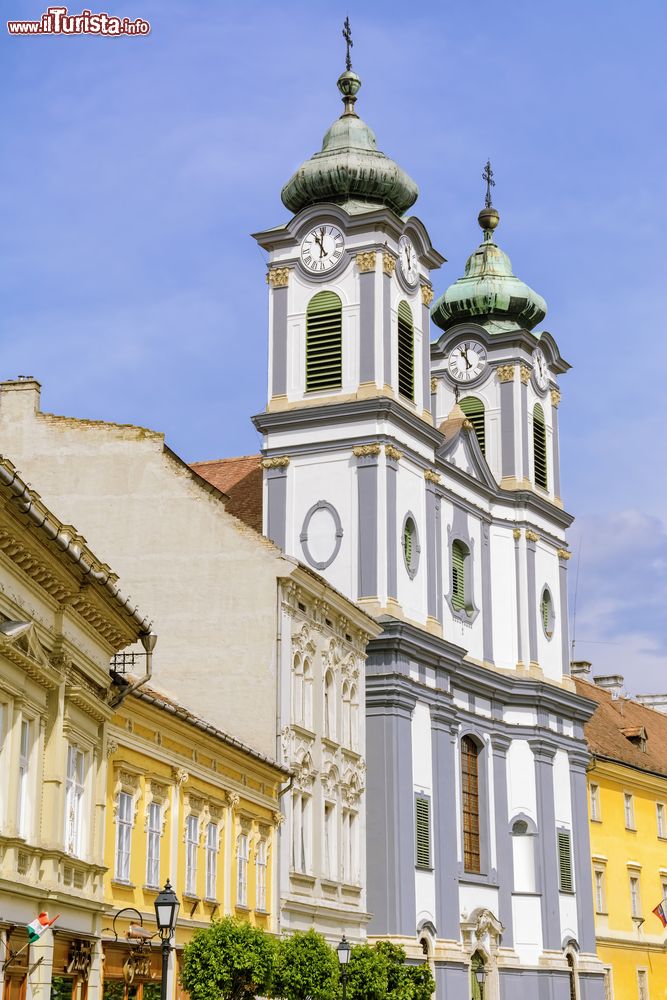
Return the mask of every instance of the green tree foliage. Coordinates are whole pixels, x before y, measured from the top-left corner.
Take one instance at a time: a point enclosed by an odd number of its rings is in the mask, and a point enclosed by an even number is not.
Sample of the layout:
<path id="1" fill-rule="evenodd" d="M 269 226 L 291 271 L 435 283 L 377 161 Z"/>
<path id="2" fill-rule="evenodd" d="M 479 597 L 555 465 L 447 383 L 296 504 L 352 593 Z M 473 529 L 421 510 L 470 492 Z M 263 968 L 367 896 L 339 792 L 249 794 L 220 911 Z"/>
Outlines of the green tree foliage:
<path id="1" fill-rule="evenodd" d="M 388 987 L 388 959 L 378 948 L 367 945 L 359 945 L 352 948 L 348 965 L 347 1000 L 386 1000 Z"/>
<path id="2" fill-rule="evenodd" d="M 213 922 L 209 928 L 196 933 L 184 950 L 181 980 L 183 986 L 193 1000 L 249 1000 L 258 995 L 267 995 L 270 990 L 275 946 L 273 941 L 264 931 L 232 917 Z"/>
<path id="3" fill-rule="evenodd" d="M 335 952 L 326 942 L 323 936 L 311 929 L 306 933 L 298 932 L 278 942 L 275 958 L 273 988 L 273 995 L 290 1000 L 334 1000 L 338 978 L 338 961 Z"/>
<path id="4" fill-rule="evenodd" d="M 350 958 L 347 994 L 349 1000 L 429 1000 L 435 991 L 435 984 L 428 964 L 424 962 L 417 965 L 406 965 L 406 955 L 404 949 L 389 942 L 379 942 L 373 947 L 366 945 L 353 947 Z"/>

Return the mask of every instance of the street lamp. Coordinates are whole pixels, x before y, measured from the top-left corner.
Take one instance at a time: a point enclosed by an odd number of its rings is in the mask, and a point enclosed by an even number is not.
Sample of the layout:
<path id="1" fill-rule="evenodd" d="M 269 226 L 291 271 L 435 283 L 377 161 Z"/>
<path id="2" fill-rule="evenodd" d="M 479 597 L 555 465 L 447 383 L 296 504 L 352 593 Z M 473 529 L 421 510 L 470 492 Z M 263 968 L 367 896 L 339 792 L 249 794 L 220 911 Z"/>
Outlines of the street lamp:
<path id="1" fill-rule="evenodd" d="M 348 974 L 348 965 L 350 957 L 350 945 L 344 934 L 337 948 L 337 955 L 340 967 L 340 971 L 342 986 L 342 1000 L 346 1000 L 346 990 Z"/>
<path id="2" fill-rule="evenodd" d="M 486 966 L 480 962 L 474 966 L 473 971 L 475 978 L 480 990 L 480 996 L 484 997 L 484 985 L 486 977 Z"/>
<path id="3" fill-rule="evenodd" d="M 161 990 L 161 1000 L 167 1000 L 167 987 L 169 954 L 171 950 L 171 939 L 176 925 L 180 903 L 168 879 L 163 889 L 158 895 L 154 904 L 158 930 L 162 943 L 162 967 Z"/>

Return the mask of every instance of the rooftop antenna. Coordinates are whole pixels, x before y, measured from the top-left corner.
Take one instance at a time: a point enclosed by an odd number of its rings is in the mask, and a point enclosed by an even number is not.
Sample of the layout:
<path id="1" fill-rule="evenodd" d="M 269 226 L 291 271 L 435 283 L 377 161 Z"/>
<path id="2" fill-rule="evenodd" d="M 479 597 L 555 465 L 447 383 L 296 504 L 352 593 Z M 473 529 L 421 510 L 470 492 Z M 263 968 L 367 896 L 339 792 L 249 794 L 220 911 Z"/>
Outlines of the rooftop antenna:
<path id="1" fill-rule="evenodd" d="M 353 45 L 349 16 L 346 16 L 342 33 L 346 43 L 346 69 L 348 72 L 352 70 L 352 65 L 350 51 Z"/>

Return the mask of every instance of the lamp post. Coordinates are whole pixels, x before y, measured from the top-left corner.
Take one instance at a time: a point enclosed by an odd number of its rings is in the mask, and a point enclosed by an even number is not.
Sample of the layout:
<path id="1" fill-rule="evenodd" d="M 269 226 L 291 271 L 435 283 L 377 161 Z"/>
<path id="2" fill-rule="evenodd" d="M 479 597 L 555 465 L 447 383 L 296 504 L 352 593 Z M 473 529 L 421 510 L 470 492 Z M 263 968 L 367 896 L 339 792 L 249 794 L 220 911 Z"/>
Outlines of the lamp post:
<path id="1" fill-rule="evenodd" d="M 180 903 L 168 879 L 163 889 L 156 898 L 154 905 L 158 930 L 162 943 L 162 967 L 161 990 L 161 1000 L 167 1000 L 167 987 L 169 954 L 171 950 L 171 939 L 176 925 Z"/>
<path id="2" fill-rule="evenodd" d="M 486 977 L 486 967 L 480 963 L 473 968 L 474 975 L 480 991 L 480 996 L 483 1000 L 484 996 L 484 985 Z"/>
<path id="3" fill-rule="evenodd" d="M 350 957 L 350 945 L 344 934 L 337 948 L 337 955 L 339 963 L 342 986 L 342 1000 L 346 1000 L 346 992 L 348 973 L 348 965 Z"/>

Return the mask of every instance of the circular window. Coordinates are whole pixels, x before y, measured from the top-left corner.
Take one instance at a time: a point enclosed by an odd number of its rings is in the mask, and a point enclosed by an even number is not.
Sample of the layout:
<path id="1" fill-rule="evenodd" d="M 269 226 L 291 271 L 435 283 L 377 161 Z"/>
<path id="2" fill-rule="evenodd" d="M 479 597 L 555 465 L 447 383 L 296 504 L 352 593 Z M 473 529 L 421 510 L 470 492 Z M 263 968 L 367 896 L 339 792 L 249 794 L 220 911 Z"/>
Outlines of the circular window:
<path id="1" fill-rule="evenodd" d="M 410 578 L 413 579 L 417 572 L 419 561 L 420 548 L 415 520 L 412 514 L 408 513 L 405 518 L 403 525 L 402 538 L 402 544 L 405 566 Z"/>
<path id="2" fill-rule="evenodd" d="M 322 500 L 310 508 L 305 518 L 300 536 L 301 545 L 306 559 L 311 566 L 318 570 L 326 569 L 335 559 L 340 549 L 343 535 L 343 531 L 340 517 L 336 509 L 326 501 Z"/>
<path id="3" fill-rule="evenodd" d="M 551 639 L 553 635 L 555 622 L 555 616 L 552 597 L 549 590 L 545 587 L 542 593 L 540 608 L 541 619 L 544 632 L 547 638 Z"/>

